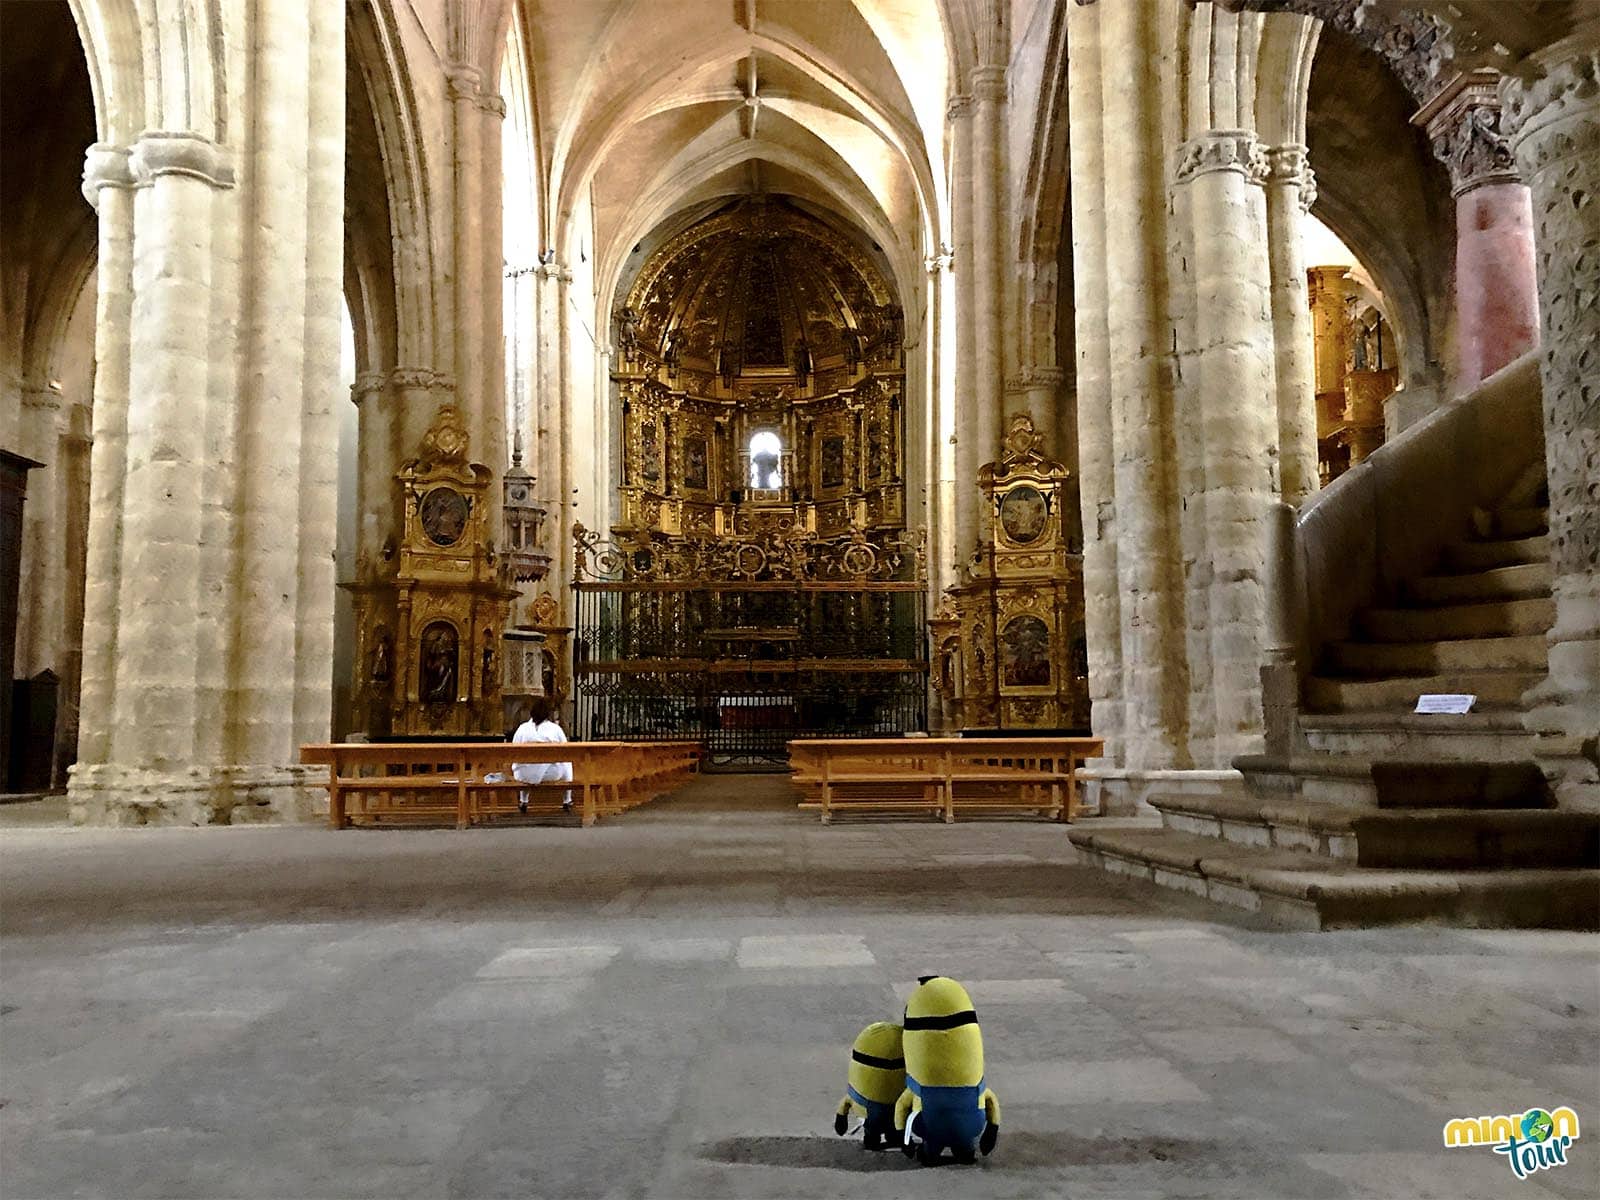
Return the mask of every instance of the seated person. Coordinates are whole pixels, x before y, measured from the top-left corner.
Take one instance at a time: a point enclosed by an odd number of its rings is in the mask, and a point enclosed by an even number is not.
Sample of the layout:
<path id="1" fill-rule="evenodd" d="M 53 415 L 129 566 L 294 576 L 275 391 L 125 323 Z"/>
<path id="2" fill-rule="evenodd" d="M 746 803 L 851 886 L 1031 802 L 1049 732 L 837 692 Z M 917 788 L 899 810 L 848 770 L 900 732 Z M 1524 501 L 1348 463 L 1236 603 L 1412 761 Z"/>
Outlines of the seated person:
<path id="1" fill-rule="evenodd" d="M 559 724 L 554 720 L 554 707 L 546 696 L 533 697 L 527 708 L 527 718 L 516 730 L 512 739 L 513 743 L 567 742 L 567 737 Z M 572 782 L 572 766 L 570 762 L 548 762 L 544 763 L 518 763 L 513 765 L 513 775 L 518 781 L 531 784 Z M 519 811 L 526 813 L 529 805 L 528 793 L 524 791 L 519 794 Z M 565 792 L 563 810 L 571 810 L 572 794 L 570 789 Z"/>

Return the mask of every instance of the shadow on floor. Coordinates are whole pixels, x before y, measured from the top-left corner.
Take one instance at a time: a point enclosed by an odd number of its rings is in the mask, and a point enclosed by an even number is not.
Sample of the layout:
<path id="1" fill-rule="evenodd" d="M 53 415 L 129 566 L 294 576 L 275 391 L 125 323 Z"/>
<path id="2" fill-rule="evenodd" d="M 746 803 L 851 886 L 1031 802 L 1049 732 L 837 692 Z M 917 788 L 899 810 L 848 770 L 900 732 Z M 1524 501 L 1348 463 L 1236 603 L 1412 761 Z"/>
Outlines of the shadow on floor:
<path id="1" fill-rule="evenodd" d="M 1153 1162 L 1172 1163 L 1219 1161 L 1223 1155 L 1238 1150 L 1211 1139 L 1081 1137 L 1065 1133 L 1047 1134 L 1023 1131 L 1003 1133 L 992 1157 L 984 1161 L 992 1167 L 1020 1169 L 1082 1166 L 1111 1166 Z M 859 1172 L 918 1169 L 897 1150 L 872 1152 L 862 1149 L 859 1137 L 830 1138 L 818 1136 L 745 1136 L 704 1144 L 699 1157 L 719 1162 L 748 1165 L 800 1168 L 826 1168 Z M 939 1166 L 953 1168 L 956 1164 L 946 1157 Z"/>

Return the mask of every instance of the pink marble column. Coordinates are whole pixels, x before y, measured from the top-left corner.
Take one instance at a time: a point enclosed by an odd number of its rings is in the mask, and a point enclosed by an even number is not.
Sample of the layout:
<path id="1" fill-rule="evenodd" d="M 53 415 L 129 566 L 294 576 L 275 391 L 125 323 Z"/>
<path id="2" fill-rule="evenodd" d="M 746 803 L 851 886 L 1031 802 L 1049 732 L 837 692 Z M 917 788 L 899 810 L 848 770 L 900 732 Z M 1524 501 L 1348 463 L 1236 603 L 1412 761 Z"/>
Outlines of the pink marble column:
<path id="1" fill-rule="evenodd" d="M 1412 119 L 1431 139 L 1435 154 L 1449 170 L 1456 207 L 1456 275 L 1459 387 L 1465 391 L 1539 343 L 1539 315 L 1533 222 L 1529 190 L 1519 177 L 1508 140 L 1501 132 L 1497 71 L 1479 70 L 1455 75 Z"/>
<path id="2" fill-rule="evenodd" d="M 1461 386 L 1468 388 L 1539 344 L 1539 319 L 1532 212 L 1528 188 L 1520 183 L 1497 183 L 1480 186 L 1456 197 L 1457 236 L 1456 275 Z"/>

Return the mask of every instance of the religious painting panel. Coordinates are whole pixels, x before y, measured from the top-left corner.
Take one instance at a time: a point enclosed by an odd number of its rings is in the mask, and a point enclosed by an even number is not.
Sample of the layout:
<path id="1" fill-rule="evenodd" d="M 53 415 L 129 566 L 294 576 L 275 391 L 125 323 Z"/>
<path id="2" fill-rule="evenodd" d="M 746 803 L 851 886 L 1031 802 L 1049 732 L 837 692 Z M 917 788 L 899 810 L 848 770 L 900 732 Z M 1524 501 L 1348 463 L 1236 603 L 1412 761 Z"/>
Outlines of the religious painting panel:
<path id="1" fill-rule="evenodd" d="M 658 484 L 662 478 L 660 440 L 657 423 L 653 416 L 641 420 L 640 431 L 640 478 L 647 484 Z"/>
<path id="2" fill-rule="evenodd" d="M 1039 540 L 1046 528 L 1049 513 L 1046 498 L 1039 490 L 1031 486 L 1024 485 L 1010 489 L 1000 501 L 999 510 L 1001 528 L 1006 538 L 1016 545 L 1029 545 Z"/>
<path id="3" fill-rule="evenodd" d="M 830 435 L 822 439 L 819 462 L 820 487 L 824 489 L 836 489 L 844 486 L 846 477 L 846 467 L 845 440 L 842 436 Z"/>
<path id="4" fill-rule="evenodd" d="M 1051 633 L 1045 622 L 1036 616 L 1026 614 L 1015 617 L 1003 627 L 1000 640 L 1001 686 L 1017 688 L 1049 687 L 1051 683 Z"/>
<path id="5" fill-rule="evenodd" d="M 707 438 L 698 433 L 685 437 L 682 443 L 683 461 L 683 487 L 687 490 L 704 492 L 709 489 L 709 458 Z"/>
<path id="6" fill-rule="evenodd" d="M 451 622 L 435 621 L 425 627 L 419 642 L 419 698 L 426 704 L 451 704 L 457 700 L 460 663 L 458 631 Z"/>

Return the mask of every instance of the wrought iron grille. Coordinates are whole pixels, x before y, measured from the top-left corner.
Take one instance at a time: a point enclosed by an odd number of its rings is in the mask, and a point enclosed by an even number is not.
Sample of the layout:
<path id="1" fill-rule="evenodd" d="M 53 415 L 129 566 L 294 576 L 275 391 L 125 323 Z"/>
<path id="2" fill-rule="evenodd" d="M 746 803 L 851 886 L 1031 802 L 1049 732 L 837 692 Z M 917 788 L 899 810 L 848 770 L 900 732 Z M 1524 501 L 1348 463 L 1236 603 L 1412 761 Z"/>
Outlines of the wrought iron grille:
<path id="1" fill-rule="evenodd" d="M 710 769 L 780 768 L 789 739 L 808 736 L 885 736 L 926 728 L 927 675 L 925 594 L 920 541 L 907 538 L 887 545 L 862 538 L 818 539 L 805 536 L 759 541 L 605 543 L 580 531 L 573 672 L 578 736 L 597 739 L 691 738 L 706 743 Z"/>

